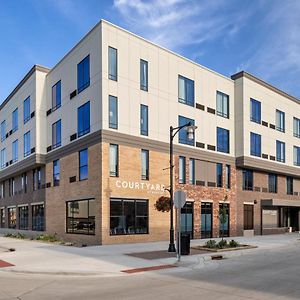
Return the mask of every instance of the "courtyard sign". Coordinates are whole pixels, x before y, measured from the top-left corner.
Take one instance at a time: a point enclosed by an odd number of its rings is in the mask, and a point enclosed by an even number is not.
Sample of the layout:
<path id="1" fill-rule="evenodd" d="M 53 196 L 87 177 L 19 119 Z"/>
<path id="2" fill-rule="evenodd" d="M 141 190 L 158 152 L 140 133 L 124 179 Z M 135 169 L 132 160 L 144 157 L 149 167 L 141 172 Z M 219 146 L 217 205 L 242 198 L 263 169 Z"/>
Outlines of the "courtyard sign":
<path id="1" fill-rule="evenodd" d="M 125 181 L 117 180 L 116 183 L 116 187 L 119 188 L 125 189 L 140 190 L 144 190 L 150 193 L 160 193 L 165 191 L 165 186 L 161 184 L 153 184 L 145 182 L 141 182 Z"/>

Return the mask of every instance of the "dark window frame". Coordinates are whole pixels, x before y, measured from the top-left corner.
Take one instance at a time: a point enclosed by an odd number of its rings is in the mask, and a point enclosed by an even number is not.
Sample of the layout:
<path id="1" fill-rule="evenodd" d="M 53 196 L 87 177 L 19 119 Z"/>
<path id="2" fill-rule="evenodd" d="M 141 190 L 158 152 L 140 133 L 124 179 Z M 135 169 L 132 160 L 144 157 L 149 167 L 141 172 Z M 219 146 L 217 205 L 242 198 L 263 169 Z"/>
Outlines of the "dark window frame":
<path id="1" fill-rule="evenodd" d="M 140 60 L 140 89 L 144 91 L 148 91 L 148 61 L 141 59 Z M 147 66 L 146 67 L 146 74 L 145 83 L 143 83 L 143 75 L 142 77 L 143 71 L 143 65 Z"/>
<path id="2" fill-rule="evenodd" d="M 87 56 L 80 61 L 77 65 L 77 88 L 78 94 L 90 86 L 90 54 L 87 55 Z M 87 74 L 88 72 L 88 78 L 85 78 Z"/>

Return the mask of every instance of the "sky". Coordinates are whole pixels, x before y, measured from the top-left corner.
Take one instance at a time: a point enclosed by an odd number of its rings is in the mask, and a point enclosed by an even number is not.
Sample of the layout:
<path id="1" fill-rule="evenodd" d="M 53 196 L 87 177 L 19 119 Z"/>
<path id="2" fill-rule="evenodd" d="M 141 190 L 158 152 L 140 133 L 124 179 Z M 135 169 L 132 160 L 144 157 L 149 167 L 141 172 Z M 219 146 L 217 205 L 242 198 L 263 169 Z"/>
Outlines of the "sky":
<path id="1" fill-rule="evenodd" d="M 247 71 L 300 99 L 300 0 L 143 0 L 4 0 L 0 0 L 0 104 L 5 99 L 34 64 L 52 67 L 102 18 L 154 42 L 228 77 L 241 70 Z"/>

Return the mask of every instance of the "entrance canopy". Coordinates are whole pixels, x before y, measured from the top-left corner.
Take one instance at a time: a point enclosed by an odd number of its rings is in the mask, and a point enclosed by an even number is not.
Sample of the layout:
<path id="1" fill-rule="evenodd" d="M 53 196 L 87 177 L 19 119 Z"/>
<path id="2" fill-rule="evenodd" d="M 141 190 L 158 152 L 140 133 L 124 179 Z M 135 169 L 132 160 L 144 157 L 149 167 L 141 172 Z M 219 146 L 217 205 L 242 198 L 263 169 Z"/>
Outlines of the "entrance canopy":
<path id="1" fill-rule="evenodd" d="M 299 201 L 284 199 L 262 199 L 261 201 L 261 205 L 264 206 L 277 206 L 294 207 L 300 207 L 300 203 Z"/>

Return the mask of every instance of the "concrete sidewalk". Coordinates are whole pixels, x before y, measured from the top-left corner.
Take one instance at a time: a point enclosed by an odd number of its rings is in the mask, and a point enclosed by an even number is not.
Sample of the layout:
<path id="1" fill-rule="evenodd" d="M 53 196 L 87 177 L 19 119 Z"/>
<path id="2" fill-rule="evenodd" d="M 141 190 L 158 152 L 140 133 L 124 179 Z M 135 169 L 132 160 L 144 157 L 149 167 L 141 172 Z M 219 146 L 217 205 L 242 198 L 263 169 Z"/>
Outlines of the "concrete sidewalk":
<path id="1" fill-rule="evenodd" d="M 96 246 L 81 248 L 51 244 L 41 242 L 0 237 L 0 260 L 8 262 L 15 266 L 7 268 L 0 268 L 0 276 L 5 272 L 13 272 L 39 274 L 68 275 L 81 276 L 129 276 L 121 272 L 123 270 L 150 267 L 168 264 L 176 264 L 177 260 L 175 257 L 159 259 L 144 259 L 126 255 L 126 254 L 153 251 L 164 250 L 168 250 L 168 242 L 160 242 L 131 244 Z M 223 253 L 225 257 L 240 256 L 246 254 L 254 255 L 259 251 L 267 251 L 287 247 L 300 245 L 300 234 L 287 234 L 281 235 L 258 236 L 249 238 L 240 237 L 234 238 L 240 243 L 259 247 L 254 249 L 226 252 Z M 182 268 L 201 268 L 201 264 L 210 260 L 212 253 L 207 253 L 191 256 L 183 256 L 181 262 L 177 264 L 178 268 L 173 268 L 162 272 L 176 272 L 182 270 Z M 191 240 L 191 246 L 203 245 L 206 240 Z M 16 252 L 3 252 L 3 249 L 14 248 Z"/>

